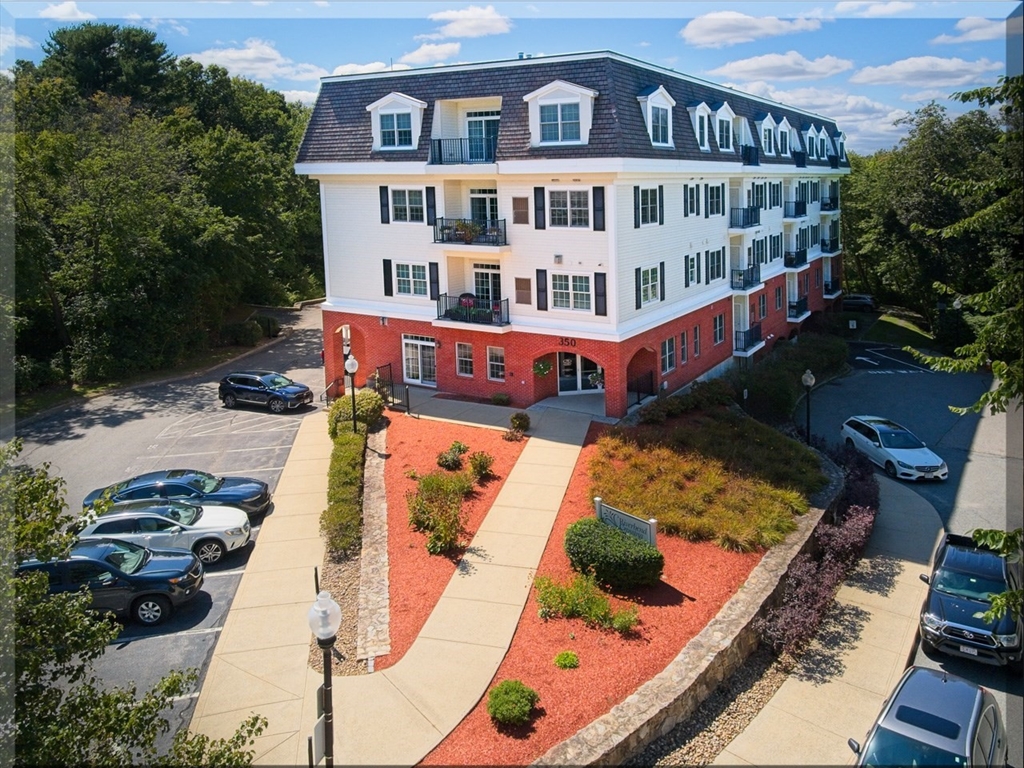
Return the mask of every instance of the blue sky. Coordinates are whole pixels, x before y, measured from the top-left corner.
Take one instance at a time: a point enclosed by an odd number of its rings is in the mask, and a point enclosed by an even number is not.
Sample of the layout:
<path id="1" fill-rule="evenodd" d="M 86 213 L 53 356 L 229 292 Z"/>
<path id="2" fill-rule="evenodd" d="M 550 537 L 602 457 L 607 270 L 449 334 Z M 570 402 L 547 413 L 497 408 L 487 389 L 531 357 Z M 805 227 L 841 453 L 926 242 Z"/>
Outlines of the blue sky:
<path id="1" fill-rule="evenodd" d="M 225 67 L 231 74 L 250 78 L 302 102 L 313 103 L 322 76 L 511 58 L 522 52 L 536 56 L 582 51 L 609 50 L 832 117 L 848 135 L 848 147 L 863 154 L 894 145 L 907 130 L 893 121 L 933 99 L 957 113 L 966 107 L 947 98 L 952 92 L 995 83 L 1007 67 L 1006 20 L 1018 2 L 912 2 L 905 0 L 822 2 L 516 2 L 512 3 L 354 2 L 101 2 L 62 0 L 55 2 L 4 2 L 0 11 L 0 69 L 8 69 L 16 59 L 41 60 L 42 46 L 54 29 L 88 20 L 152 28 L 174 55 Z"/>

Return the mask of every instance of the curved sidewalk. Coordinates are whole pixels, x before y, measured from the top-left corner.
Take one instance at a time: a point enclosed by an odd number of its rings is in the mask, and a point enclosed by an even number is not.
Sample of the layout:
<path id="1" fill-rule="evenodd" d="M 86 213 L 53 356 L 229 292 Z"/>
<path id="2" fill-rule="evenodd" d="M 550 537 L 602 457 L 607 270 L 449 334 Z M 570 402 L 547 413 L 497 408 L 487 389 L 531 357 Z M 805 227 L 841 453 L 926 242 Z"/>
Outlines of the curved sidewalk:
<path id="1" fill-rule="evenodd" d="M 414 765 L 436 746 L 483 697 L 512 639 L 535 573 L 591 420 L 588 415 L 551 409 L 535 413 L 529 440 L 453 576 L 412 647 L 395 666 L 369 675 L 333 678 L 336 765 Z M 311 569 L 323 562 L 324 548 L 319 532 L 319 512 L 326 507 L 327 470 L 332 446 L 326 432 L 326 414 L 322 412 L 304 418 L 274 496 L 274 513 L 265 519 L 207 671 L 191 728 L 212 737 L 227 737 L 251 711 L 266 716 L 271 723 L 257 742 L 255 764 L 307 765 L 307 742 L 316 718 L 316 693 L 323 676 L 308 667 L 310 634 L 305 616 L 314 599 Z M 417 406 L 415 415 L 504 427 L 512 410 L 433 399 Z"/>

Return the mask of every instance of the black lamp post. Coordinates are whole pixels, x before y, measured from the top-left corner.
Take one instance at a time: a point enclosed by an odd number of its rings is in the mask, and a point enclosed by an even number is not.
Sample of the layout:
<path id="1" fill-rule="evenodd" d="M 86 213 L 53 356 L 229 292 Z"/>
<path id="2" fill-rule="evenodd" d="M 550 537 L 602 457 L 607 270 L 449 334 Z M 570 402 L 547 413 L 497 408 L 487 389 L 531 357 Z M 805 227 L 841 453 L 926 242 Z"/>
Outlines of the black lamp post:
<path id="1" fill-rule="evenodd" d="M 347 374 L 351 376 L 352 394 L 352 417 L 353 433 L 357 433 L 356 395 L 355 374 L 358 371 L 359 363 L 351 353 L 351 337 L 350 326 L 346 324 L 342 326 L 343 351 L 344 359 L 344 368 Z"/>
<path id="2" fill-rule="evenodd" d="M 340 608 L 327 591 L 321 591 L 308 613 L 309 625 L 323 653 L 324 681 L 323 686 L 324 742 L 324 756 L 326 768 L 334 768 L 334 735 L 331 664 L 332 666 L 332 652 L 342 617 Z"/>
<path id="3" fill-rule="evenodd" d="M 806 410 L 806 441 L 809 445 L 811 441 L 811 390 L 815 383 L 815 377 L 809 369 L 802 376 L 801 381 L 805 388 Z"/>

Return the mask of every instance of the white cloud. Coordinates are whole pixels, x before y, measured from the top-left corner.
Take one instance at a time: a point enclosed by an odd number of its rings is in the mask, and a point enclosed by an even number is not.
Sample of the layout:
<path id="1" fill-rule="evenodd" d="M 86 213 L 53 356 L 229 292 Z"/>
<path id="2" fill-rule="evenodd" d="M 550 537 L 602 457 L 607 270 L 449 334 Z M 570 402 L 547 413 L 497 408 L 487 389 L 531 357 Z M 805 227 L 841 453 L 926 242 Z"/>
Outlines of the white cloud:
<path id="1" fill-rule="evenodd" d="M 289 80 L 315 80 L 329 73 L 317 65 L 297 63 L 279 53 L 272 43 L 256 38 L 246 40 L 243 48 L 216 48 L 197 53 L 183 55 L 205 65 L 215 64 L 224 67 L 233 75 L 250 77 L 260 81 Z"/>
<path id="2" fill-rule="evenodd" d="M 313 105 L 319 92 L 315 91 L 291 90 L 284 90 L 280 91 L 287 102 L 300 102 L 307 105 Z"/>
<path id="3" fill-rule="evenodd" d="M 411 69 L 410 65 L 402 64 L 392 66 L 383 62 L 372 62 L 365 64 L 357 64 L 353 63 L 336 66 L 332 73 L 334 75 L 345 75 L 371 73 L 381 72 L 391 70 L 404 70 Z"/>
<path id="4" fill-rule="evenodd" d="M 810 61 L 795 50 L 782 54 L 768 54 L 730 62 L 710 71 L 710 74 L 737 79 L 761 79 L 784 80 L 818 79 L 830 76 L 853 68 L 853 62 L 828 55 Z"/>
<path id="5" fill-rule="evenodd" d="M 399 59 L 400 62 L 415 65 L 429 64 L 443 61 L 459 54 L 461 43 L 455 42 L 453 43 L 433 44 L 427 43 L 423 44 L 418 49 L 403 56 Z"/>
<path id="6" fill-rule="evenodd" d="M 820 28 L 820 21 L 816 19 L 802 18 L 783 20 L 773 16 L 756 17 L 734 11 L 717 11 L 692 19 L 678 34 L 688 43 L 697 47 L 710 47 L 717 48 L 752 41 L 761 38 L 816 30 Z"/>
<path id="7" fill-rule="evenodd" d="M 915 2 L 903 2 L 899 0 L 893 0 L 889 2 L 877 2 L 873 0 L 849 0 L 835 4 L 834 12 L 841 14 L 849 13 L 864 17 L 878 17 L 895 15 L 915 8 Z"/>
<path id="8" fill-rule="evenodd" d="M 452 10 L 435 13 L 427 17 L 433 22 L 446 22 L 434 33 L 416 36 L 417 39 L 473 38 L 510 32 L 513 26 L 510 18 L 503 16 L 496 11 L 494 7 L 489 5 L 485 8 L 474 6 L 459 10 Z"/>
<path id="9" fill-rule="evenodd" d="M 14 48 L 33 48 L 37 45 L 34 40 L 26 36 L 16 34 L 14 29 L 10 27 L 0 27 L 0 55 L 6 54 L 7 51 Z"/>
<path id="10" fill-rule="evenodd" d="M 929 41 L 934 44 L 949 44 L 996 40 L 1004 38 L 1008 29 L 1005 20 L 992 20 L 979 17 L 968 17 L 958 21 L 955 26 L 960 34 L 956 35 L 942 34 Z"/>
<path id="11" fill-rule="evenodd" d="M 904 101 L 913 102 L 925 102 L 945 100 L 951 95 L 948 90 L 938 89 L 926 89 L 913 93 L 901 94 L 900 99 Z"/>
<path id="12" fill-rule="evenodd" d="M 93 14 L 82 11 L 78 8 L 74 0 L 68 0 L 65 2 L 54 5 L 49 5 L 39 13 L 39 17 L 67 21 L 73 21 L 93 19 L 96 18 Z"/>
<path id="13" fill-rule="evenodd" d="M 850 77 L 851 83 L 879 85 L 902 85 L 926 87 L 968 85 L 988 77 L 990 73 L 1003 70 L 1004 65 L 1000 62 L 992 62 L 984 58 L 971 62 L 958 58 L 945 58 L 930 56 L 906 58 L 887 65 L 863 68 Z"/>

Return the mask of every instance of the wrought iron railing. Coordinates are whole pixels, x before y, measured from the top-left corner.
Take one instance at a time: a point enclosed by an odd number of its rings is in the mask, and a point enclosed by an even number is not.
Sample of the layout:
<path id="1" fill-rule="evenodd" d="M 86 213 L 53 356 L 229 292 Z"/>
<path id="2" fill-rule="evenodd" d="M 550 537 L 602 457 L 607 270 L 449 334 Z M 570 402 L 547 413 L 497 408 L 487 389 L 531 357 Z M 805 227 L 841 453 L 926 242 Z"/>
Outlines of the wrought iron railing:
<path id="1" fill-rule="evenodd" d="M 792 155 L 796 168 L 806 168 L 807 157 L 806 152 L 802 151 L 793 151 Z"/>
<path id="2" fill-rule="evenodd" d="M 789 301 L 787 316 L 789 318 L 797 318 L 808 312 L 808 304 L 807 297 L 803 297 L 793 301 Z"/>
<path id="3" fill-rule="evenodd" d="M 730 226 L 734 228 L 748 228 L 760 225 L 760 208 L 756 206 L 750 206 L 741 208 L 731 208 Z"/>
<path id="4" fill-rule="evenodd" d="M 838 196 L 823 196 L 820 201 L 820 210 L 823 212 L 833 212 L 838 210 L 839 206 Z"/>
<path id="5" fill-rule="evenodd" d="M 496 137 L 474 137 L 470 138 L 442 139 L 432 139 L 429 164 L 460 164 L 491 163 L 495 162 L 496 146 L 497 141 Z"/>
<path id="6" fill-rule="evenodd" d="M 742 165 L 759 166 L 759 148 L 751 145 L 745 145 L 741 147 Z"/>
<path id="7" fill-rule="evenodd" d="M 434 227 L 434 243 L 462 243 L 476 245 L 507 245 L 506 219 L 481 220 L 467 219 L 437 218 Z"/>
<path id="8" fill-rule="evenodd" d="M 841 280 L 830 280 L 828 281 L 824 281 L 823 286 L 823 293 L 826 295 L 831 295 L 841 293 Z"/>
<path id="9" fill-rule="evenodd" d="M 802 248 L 792 251 L 786 251 L 784 254 L 784 266 L 787 268 L 795 268 L 803 266 L 807 264 L 807 248 Z"/>
<path id="10" fill-rule="evenodd" d="M 437 319 L 486 325 L 506 325 L 510 322 L 509 315 L 509 299 L 482 299 L 465 293 L 458 296 L 453 296 L 446 294 L 441 294 L 437 301 Z"/>
<path id="11" fill-rule="evenodd" d="M 839 155 L 829 155 L 828 158 L 829 164 L 832 169 L 839 169 Z"/>
<path id="12" fill-rule="evenodd" d="M 734 351 L 746 351 L 760 343 L 762 339 L 760 323 L 755 323 L 749 329 L 735 331 L 734 336 Z"/>
<path id="13" fill-rule="evenodd" d="M 744 269 L 731 269 L 731 287 L 735 290 L 745 290 L 760 284 L 761 283 L 760 272 L 760 265 L 754 264 Z"/>
<path id="14" fill-rule="evenodd" d="M 806 201 L 799 200 L 795 201 L 788 201 L 784 202 L 784 218 L 799 218 L 807 215 L 807 205 Z"/>
<path id="15" fill-rule="evenodd" d="M 647 371 L 628 381 L 627 388 L 627 408 L 635 404 L 638 404 L 648 397 L 653 397 L 656 393 L 654 381 L 654 375 L 652 371 Z"/>
<path id="16" fill-rule="evenodd" d="M 821 241 L 821 251 L 826 254 L 831 253 L 836 253 L 840 251 L 839 241 L 838 236 L 834 238 L 823 238 Z"/>

